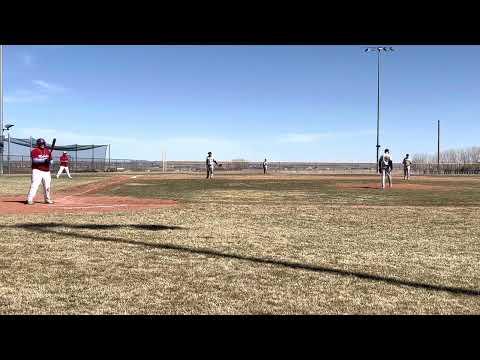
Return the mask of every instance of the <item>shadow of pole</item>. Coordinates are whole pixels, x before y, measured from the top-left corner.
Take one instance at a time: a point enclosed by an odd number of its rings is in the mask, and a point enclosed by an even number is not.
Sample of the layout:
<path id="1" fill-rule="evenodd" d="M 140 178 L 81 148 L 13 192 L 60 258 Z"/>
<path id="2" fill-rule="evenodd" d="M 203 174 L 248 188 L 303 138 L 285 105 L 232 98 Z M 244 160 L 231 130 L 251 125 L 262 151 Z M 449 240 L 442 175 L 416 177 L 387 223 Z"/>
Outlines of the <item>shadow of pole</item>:
<path id="1" fill-rule="evenodd" d="M 122 228 L 129 227 L 137 229 L 148 230 L 152 231 L 163 230 L 182 230 L 186 228 L 178 226 L 165 225 L 149 224 L 68 224 L 68 225 L 60 223 L 48 223 L 38 224 L 28 223 L 26 224 L 15 225 L 14 227 L 18 227 L 29 230 L 35 230 L 40 228 L 44 229 L 58 227 L 66 227 L 74 229 L 83 229 L 100 230 L 104 230 Z"/>
<path id="2" fill-rule="evenodd" d="M 226 258 L 284 267 L 292 269 L 296 269 L 333 274 L 335 275 L 356 277 L 361 279 L 377 281 L 399 286 L 407 286 L 427 290 L 447 292 L 454 294 L 473 296 L 480 296 L 480 290 L 468 289 L 463 288 L 429 284 L 394 278 L 353 271 L 344 270 L 298 263 L 282 260 L 275 260 L 256 257 L 225 253 L 208 249 L 199 249 L 170 244 L 157 244 L 140 241 L 127 240 L 119 238 L 96 236 L 88 234 L 81 234 L 51 230 L 52 227 L 92 228 L 84 225 L 71 225 L 52 223 L 39 224 L 16 224 L 9 227 L 20 228 L 35 232 L 47 233 L 97 241 L 121 243 L 131 245 L 178 251 L 192 254 Z M 167 229 L 180 227 L 171 227 L 163 225 L 154 225 Z M 105 225 L 109 228 L 121 227 L 123 225 Z M 98 230 L 98 227 L 93 228 Z"/>

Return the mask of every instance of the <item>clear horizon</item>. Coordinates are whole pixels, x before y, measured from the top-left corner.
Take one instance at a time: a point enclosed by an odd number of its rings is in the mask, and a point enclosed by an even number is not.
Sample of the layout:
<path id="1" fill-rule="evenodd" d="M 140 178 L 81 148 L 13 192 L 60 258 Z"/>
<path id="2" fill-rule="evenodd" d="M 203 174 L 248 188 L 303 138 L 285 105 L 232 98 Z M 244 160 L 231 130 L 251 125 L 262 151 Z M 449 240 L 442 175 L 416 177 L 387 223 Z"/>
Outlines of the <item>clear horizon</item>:
<path id="1" fill-rule="evenodd" d="M 376 55 L 363 53 L 363 46 L 201 46 L 3 46 L 4 123 L 13 123 L 12 137 L 30 137 L 57 138 L 57 144 L 111 144 L 111 158 L 161 160 L 161 153 L 166 152 L 167 160 L 202 161 L 209 150 L 220 160 L 242 159 L 260 161 L 266 158 L 272 161 L 371 163 L 375 160 L 377 104 L 377 68 Z M 437 144 L 437 120 L 442 120 L 441 150 L 479 146 L 475 135 L 479 132 L 480 96 L 478 65 L 480 58 L 480 46 L 403 46 L 394 46 L 394 53 L 382 54 L 381 73 L 380 145 L 390 149 L 396 163 L 407 153 L 435 153 Z"/>

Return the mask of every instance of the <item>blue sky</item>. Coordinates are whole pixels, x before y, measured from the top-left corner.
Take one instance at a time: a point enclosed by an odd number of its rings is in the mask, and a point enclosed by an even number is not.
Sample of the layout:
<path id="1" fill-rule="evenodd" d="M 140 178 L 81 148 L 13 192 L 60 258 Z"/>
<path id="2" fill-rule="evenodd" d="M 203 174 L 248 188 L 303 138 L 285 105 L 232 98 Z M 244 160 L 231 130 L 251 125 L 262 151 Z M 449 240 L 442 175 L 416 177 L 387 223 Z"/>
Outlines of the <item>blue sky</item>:
<path id="1" fill-rule="evenodd" d="M 209 150 L 220 160 L 240 158 L 251 160 L 312 161 L 372 162 L 375 156 L 376 132 L 376 55 L 363 53 L 363 46 L 164 46 L 4 46 L 4 121 L 16 124 L 12 136 L 56 138 L 59 145 L 77 143 L 84 144 L 99 143 L 112 144 L 112 158 L 161 160 L 161 152 L 166 151 L 169 160 L 203 160 Z M 396 51 L 382 56 L 380 145 L 390 147 L 395 160 L 401 160 L 405 153 L 436 152 L 436 120 L 442 120 L 442 149 L 479 145 L 478 136 L 480 132 L 480 46 L 394 46 Z"/>

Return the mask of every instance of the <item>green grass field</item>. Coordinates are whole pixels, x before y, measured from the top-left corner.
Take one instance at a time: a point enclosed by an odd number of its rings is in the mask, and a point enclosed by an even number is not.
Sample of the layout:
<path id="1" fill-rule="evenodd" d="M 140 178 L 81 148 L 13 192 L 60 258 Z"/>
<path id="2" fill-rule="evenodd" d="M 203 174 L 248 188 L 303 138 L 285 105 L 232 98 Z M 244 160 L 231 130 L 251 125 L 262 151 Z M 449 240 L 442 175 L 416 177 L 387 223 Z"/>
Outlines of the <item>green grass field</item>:
<path id="1" fill-rule="evenodd" d="M 341 187 L 352 183 L 359 187 L 379 181 L 377 177 L 350 177 L 286 175 L 261 177 L 224 174 L 210 182 L 197 175 L 142 176 L 98 193 L 105 195 L 174 199 L 179 203 L 175 206 L 132 213 L 3 215 L 0 219 L 0 313 L 5 314 L 480 314 L 480 178 L 417 178 L 410 182 L 419 189 L 394 189 L 383 192 L 377 189 Z M 0 178 L 1 194 L 25 193 L 29 178 Z M 98 176 L 77 178 L 73 181 L 59 180 L 54 190 L 96 180 Z M 396 177 L 394 185 L 404 182 Z"/>

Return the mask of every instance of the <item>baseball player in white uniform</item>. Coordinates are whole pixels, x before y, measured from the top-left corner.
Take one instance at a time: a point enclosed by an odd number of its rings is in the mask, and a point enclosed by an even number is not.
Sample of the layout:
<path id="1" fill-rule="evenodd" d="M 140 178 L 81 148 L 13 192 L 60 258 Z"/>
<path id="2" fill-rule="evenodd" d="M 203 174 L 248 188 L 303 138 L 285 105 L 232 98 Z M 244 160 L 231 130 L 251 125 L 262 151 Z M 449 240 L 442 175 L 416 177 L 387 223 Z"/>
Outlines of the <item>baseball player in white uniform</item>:
<path id="1" fill-rule="evenodd" d="M 51 150 L 46 147 L 45 139 L 39 138 L 36 143 L 37 146 L 31 151 L 32 169 L 31 187 L 27 197 L 26 204 L 31 205 L 33 204 L 33 200 L 41 183 L 43 184 L 44 192 L 44 197 L 45 203 L 52 204 L 51 195 L 51 176 L 50 172 L 51 156 Z"/>
<path id="2" fill-rule="evenodd" d="M 382 176 L 382 189 L 386 188 L 385 187 L 385 177 L 387 177 L 389 182 L 389 186 L 391 189 L 392 185 L 392 177 L 391 172 L 393 169 L 393 162 L 390 154 L 389 149 L 385 149 L 384 154 L 380 157 L 379 162 L 379 168 L 381 172 Z"/>
<path id="3" fill-rule="evenodd" d="M 213 158 L 212 153 L 213 152 L 208 152 L 208 155 L 206 159 L 207 179 L 210 178 L 210 179 L 213 178 L 214 163 L 216 165 L 218 165 L 217 161 Z"/>
<path id="4" fill-rule="evenodd" d="M 410 170 L 412 162 L 412 161 L 409 156 L 409 154 L 406 154 L 406 156 L 403 160 L 404 172 L 404 180 L 409 180 L 410 176 Z"/>

